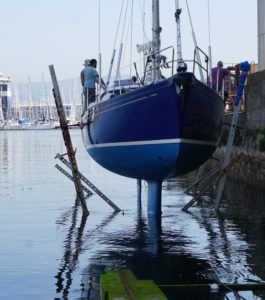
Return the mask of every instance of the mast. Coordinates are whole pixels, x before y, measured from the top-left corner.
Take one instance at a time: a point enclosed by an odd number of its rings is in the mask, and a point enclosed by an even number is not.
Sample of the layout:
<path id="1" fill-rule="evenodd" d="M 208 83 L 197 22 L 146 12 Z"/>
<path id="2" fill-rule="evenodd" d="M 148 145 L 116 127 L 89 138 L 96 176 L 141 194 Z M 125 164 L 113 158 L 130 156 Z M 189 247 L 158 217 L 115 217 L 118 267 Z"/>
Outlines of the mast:
<path id="1" fill-rule="evenodd" d="M 180 1 L 176 0 L 176 8 L 175 17 L 176 21 L 177 39 L 177 71 L 180 72 L 184 72 L 187 70 L 187 66 L 184 62 L 182 55 L 182 50 L 181 35 L 180 16 L 180 15 L 182 11 L 179 6 L 179 2 Z"/>
<path id="2" fill-rule="evenodd" d="M 181 36 L 180 19 L 180 15 L 182 10 L 179 7 L 179 2 L 180 1 L 176 0 L 176 10 L 175 15 L 177 31 L 177 60 L 178 66 L 183 60 L 182 53 Z"/>
<path id="3" fill-rule="evenodd" d="M 42 72 L 42 80 L 43 90 L 46 102 L 47 107 L 47 111 L 45 115 L 46 120 L 47 118 L 48 117 L 49 122 L 51 119 L 51 113 L 49 104 L 47 91 L 45 83 L 44 75 Z"/>
<path id="4" fill-rule="evenodd" d="M 160 33 L 162 30 L 159 23 L 159 0 L 153 0 L 152 3 L 152 14 L 153 18 L 152 35 L 153 42 L 152 57 L 152 75 L 153 81 L 158 81 L 160 78 L 160 64 L 159 53 L 161 44 L 160 37 Z"/>
<path id="5" fill-rule="evenodd" d="M 192 35 L 195 48 L 195 54 L 199 65 L 199 69 L 201 80 L 204 84 L 205 82 L 205 81 L 202 68 L 202 64 L 199 51 L 198 50 L 198 46 L 192 22 L 189 8 L 188 1 L 186 0 L 186 4 L 189 17 L 191 27 L 192 31 Z"/>

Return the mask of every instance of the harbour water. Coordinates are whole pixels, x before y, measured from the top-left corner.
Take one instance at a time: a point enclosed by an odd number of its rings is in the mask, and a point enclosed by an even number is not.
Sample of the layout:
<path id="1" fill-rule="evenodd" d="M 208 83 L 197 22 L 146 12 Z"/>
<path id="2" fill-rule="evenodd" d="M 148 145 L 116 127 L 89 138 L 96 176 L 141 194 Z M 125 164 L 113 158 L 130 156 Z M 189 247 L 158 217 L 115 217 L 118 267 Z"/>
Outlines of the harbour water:
<path id="1" fill-rule="evenodd" d="M 86 200 L 90 214 L 82 223 L 81 208 L 76 206 L 74 185 L 53 166 L 61 163 L 53 157 L 58 153 L 66 153 L 60 130 L 37 131 L 0 131 L 0 138 L 0 300 L 99 299 L 99 275 L 106 270 L 119 267 L 132 270 L 139 279 L 153 279 L 158 285 L 169 284 L 211 283 L 219 281 L 226 283 L 255 283 L 265 280 L 265 191 L 228 180 L 220 215 L 216 214 L 213 207 L 211 194 L 206 195 L 200 206 L 192 207 L 187 214 L 180 209 L 191 199 L 182 192 L 189 184 L 186 178 L 168 182 L 163 188 L 162 217 L 160 221 L 148 218 L 146 212 L 146 188 L 143 183 L 142 198 L 142 212 L 137 207 L 135 180 L 118 176 L 103 169 L 90 159 L 84 149 L 79 129 L 71 131 L 74 146 L 77 150 L 77 157 L 80 171 L 85 175 L 117 205 L 122 209 L 123 213 L 113 213 L 113 209 L 95 194 Z M 237 294 L 227 291 L 227 293 L 215 292 L 209 293 L 187 291 L 167 293 L 168 299 L 240 299 Z M 244 291 L 239 294 L 242 299 L 265 299 L 265 292 Z"/>

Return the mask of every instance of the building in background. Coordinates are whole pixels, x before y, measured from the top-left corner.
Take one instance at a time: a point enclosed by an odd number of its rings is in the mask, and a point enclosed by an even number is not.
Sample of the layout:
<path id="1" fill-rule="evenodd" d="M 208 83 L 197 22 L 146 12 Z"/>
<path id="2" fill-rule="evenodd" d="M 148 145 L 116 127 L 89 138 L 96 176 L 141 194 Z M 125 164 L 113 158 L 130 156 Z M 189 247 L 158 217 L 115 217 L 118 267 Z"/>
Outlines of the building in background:
<path id="1" fill-rule="evenodd" d="M 4 76 L 1 72 L 0 75 L 0 110 L 1 108 L 0 116 L 4 119 L 2 120 L 7 120 L 8 116 L 8 112 L 10 108 L 10 104 L 11 94 L 10 84 L 11 80 L 9 76 Z"/>

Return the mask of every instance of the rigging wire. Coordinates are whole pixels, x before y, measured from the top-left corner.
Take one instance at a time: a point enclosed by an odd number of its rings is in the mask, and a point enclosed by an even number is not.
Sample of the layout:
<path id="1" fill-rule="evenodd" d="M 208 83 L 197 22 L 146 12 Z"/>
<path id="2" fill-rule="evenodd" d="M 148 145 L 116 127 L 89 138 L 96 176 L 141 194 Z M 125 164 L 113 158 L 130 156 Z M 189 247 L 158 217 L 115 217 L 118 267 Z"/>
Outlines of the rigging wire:
<path id="1" fill-rule="evenodd" d="M 209 71 L 210 69 L 209 76 L 209 84 L 211 88 L 212 86 L 212 71 L 211 73 L 212 67 L 212 58 L 211 41 L 211 33 L 210 16 L 210 9 L 209 0 L 207 1 L 208 3 L 208 36 L 209 44 L 208 48 L 209 64 Z"/>
<path id="2" fill-rule="evenodd" d="M 211 30 L 210 17 L 210 7 L 209 0 L 208 1 L 208 37 L 209 45 L 211 45 L 211 31 L 210 28 Z"/>
<path id="3" fill-rule="evenodd" d="M 133 39 L 133 16 L 134 4 L 134 0 L 132 0 L 131 11 L 131 29 L 130 44 L 130 79 L 132 76 L 132 49 L 133 45 L 132 47 Z"/>
<path id="4" fill-rule="evenodd" d="M 106 84 L 109 85 L 110 80 L 112 72 L 112 70 L 114 62 L 116 51 L 116 43 L 119 31 L 121 18 L 124 4 L 124 0 L 122 2 L 122 3 L 120 12 L 117 26 L 114 42 L 113 49 L 112 57 L 111 58 L 109 70 L 106 81 Z"/>
<path id="5" fill-rule="evenodd" d="M 127 34 L 126 35 L 125 42 L 124 53 L 126 53 L 126 49 L 128 44 L 129 33 L 130 35 L 130 46 L 129 57 L 129 61 L 130 75 L 131 77 L 131 73 L 132 57 L 132 35 L 133 13 L 133 1 L 135 0 L 131 0 L 132 2 L 130 17 L 129 21 L 128 22 Z M 123 67 L 125 56 L 126 55 L 123 55 L 123 58 L 122 65 Z"/>
<path id="6" fill-rule="evenodd" d="M 98 96 L 97 100 L 101 99 L 101 85 L 102 69 L 101 52 L 101 4 L 100 6 L 101 2 L 100 0 L 98 2 L 98 53 L 99 71 L 99 79 L 98 92 L 99 98 Z"/>
<path id="7" fill-rule="evenodd" d="M 98 0 L 98 53 L 101 53 L 101 11 L 100 2 L 102 1 Z"/>
<path id="8" fill-rule="evenodd" d="M 121 39 L 121 43 L 123 40 L 124 32 L 126 24 L 127 15 L 128 9 L 129 0 L 127 0 L 126 8 L 125 13 L 123 27 Z"/>
<path id="9" fill-rule="evenodd" d="M 119 17 L 117 28 L 115 36 L 113 49 L 115 49 L 117 39 L 120 25 L 121 18 L 123 9 L 124 3 L 125 0 L 122 0 L 122 4 Z"/>
<path id="10" fill-rule="evenodd" d="M 201 80 L 204 84 L 205 81 L 202 70 L 202 65 L 200 57 L 200 53 L 199 53 L 195 34 L 192 21 L 191 18 L 188 2 L 188 0 L 186 0 L 186 4 L 189 18 L 192 31 L 192 35 L 195 48 L 195 52 L 199 66 L 199 71 L 201 79 Z"/>
<path id="11" fill-rule="evenodd" d="M 123 40 L 124 32 L 126 26 L 126 22 L 128 9 L 129 0 L 127 0 L 125 12 L 123 24 L 122 34 L 121 35 L 120 50 L 117 66 L 116 74 L 115 79 L 116 82 L 119 77 L 120 80 L 120 63 L 122 58 L 124 57 L 122 53 L 123 44 Z"/>
<path id="12" fill-rule="evenodd" d="M 144 9 L 145 1 L 143 1 L 143 6 L 142 8 L 141 1 L 142 0 L 139 0 L 139 5 L 140 11 L 142 22 L 142 26 L 143 40 L 144 42 L 145 36 L 145 16 Z"/>

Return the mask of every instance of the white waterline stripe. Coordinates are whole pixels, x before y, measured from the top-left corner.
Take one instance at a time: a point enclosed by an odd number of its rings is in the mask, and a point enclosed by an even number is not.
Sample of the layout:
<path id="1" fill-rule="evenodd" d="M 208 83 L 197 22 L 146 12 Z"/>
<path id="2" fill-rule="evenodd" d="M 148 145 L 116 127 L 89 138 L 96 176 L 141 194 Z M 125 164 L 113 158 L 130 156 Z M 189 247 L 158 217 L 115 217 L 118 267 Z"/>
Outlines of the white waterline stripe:
<path id="1" fill-rule="evenodd" d="M 115 147 L 119 146 L 120 147 L 127 146 L 142 145 L 163 144 L 186 143 L 190 144 L 199 145 L 197 144 L 204 145 L 215 146 L 216 144 L 212 142 L 202 141 L 197 140 L 181 139 L 164 139 L 162 140 L 154 140 L 144 141 L 126 142 L 108 143 L 100 144 L 96 144 L 92 145 L 92 144 L 86 147 L 88 149 L 106 147 Z"/>

